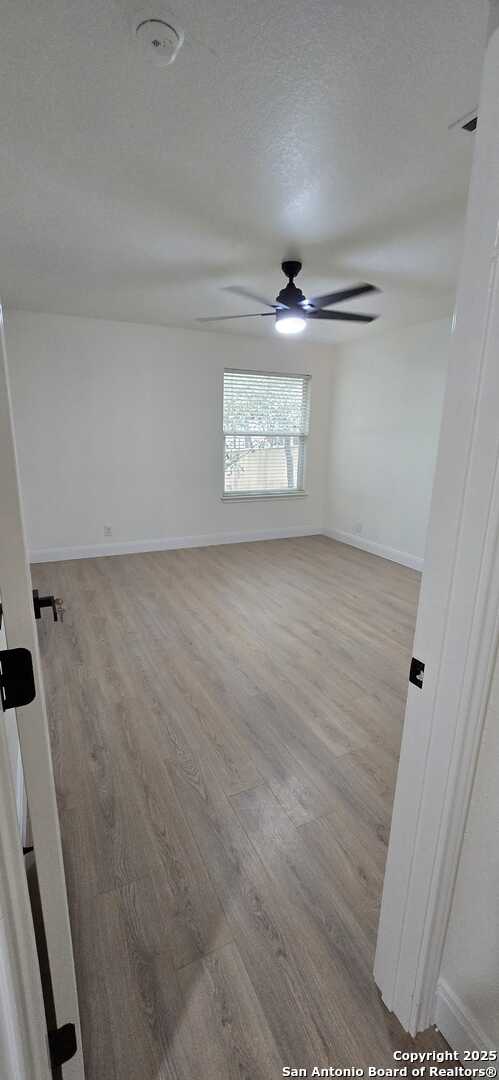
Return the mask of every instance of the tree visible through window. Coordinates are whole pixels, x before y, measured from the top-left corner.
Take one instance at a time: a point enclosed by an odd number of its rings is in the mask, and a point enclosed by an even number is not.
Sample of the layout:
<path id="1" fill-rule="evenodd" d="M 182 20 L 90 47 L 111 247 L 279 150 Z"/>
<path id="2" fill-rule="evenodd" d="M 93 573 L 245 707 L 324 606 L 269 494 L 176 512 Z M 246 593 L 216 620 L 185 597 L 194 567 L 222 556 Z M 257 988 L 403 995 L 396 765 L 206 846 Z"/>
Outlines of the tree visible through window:
<path id="1" fill-rule="evenodd" d="M 234 369 L 227 369 L 224 373 L 223 428 L 224 436 L 224 494 L 242 496 L 249 495 L 302 493 L 304 488 L 305 447 L 309 429 L 310 393 L 310 377 L 305 375 L 284 375 Z"/>

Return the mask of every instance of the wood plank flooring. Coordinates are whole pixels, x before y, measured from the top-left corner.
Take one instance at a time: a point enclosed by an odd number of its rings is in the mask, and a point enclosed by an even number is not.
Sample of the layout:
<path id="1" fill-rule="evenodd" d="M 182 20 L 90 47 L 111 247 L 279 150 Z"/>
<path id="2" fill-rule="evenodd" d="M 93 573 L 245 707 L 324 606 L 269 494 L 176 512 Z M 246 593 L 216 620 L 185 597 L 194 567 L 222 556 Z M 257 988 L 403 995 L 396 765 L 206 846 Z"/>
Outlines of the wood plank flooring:
<path id="1" fill-rule="evenodd" d="M 419 584 L 418 573 L 319 536 L 296 539 L 47 564 L 33 567 L 33 586 L 63 596 L 67 613 L 63 624 L 52 624 L 47 613 L 39 627 L 75 952 L 88 1080 L 274 1080 L 288 1066 L 393 1064 L 392 1049 L 414 1045 L 383 1006 L 371 974 Z M 431 1031 L 416 1040 L 419 1048 L 441 1047 L 440 1036 Z"/>

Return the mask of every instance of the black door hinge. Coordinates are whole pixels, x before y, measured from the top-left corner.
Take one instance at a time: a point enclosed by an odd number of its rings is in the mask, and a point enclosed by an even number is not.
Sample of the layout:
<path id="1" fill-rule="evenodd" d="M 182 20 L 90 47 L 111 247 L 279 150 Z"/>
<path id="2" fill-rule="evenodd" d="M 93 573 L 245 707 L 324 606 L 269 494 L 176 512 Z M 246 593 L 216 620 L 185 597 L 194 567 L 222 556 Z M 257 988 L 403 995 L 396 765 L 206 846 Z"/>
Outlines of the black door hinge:
<path id="1" fill-rule="evenodd" d="M 28 704 L 35 699 L 36 691 L 31 652 L 25 648 L 13 648 L 15 649 L 0 650 L 0 698 L 3 711 Z"/>
<path id="2" fill-rule="evenodd" d="M 74 1023 L 67 1023 L 55 1030 L 48 1032 L 48 1036 L 51 1064 L 53 1069 L 59 1068 L 77 1054 L 77 1048 L 76 1029 Z"/>
<path id="3" fill-rule="evenodd" d="M 425 664 L 413 656 L 411 660 L 409 679 L 412 684 L 421 689 L 423 686 Z"/>

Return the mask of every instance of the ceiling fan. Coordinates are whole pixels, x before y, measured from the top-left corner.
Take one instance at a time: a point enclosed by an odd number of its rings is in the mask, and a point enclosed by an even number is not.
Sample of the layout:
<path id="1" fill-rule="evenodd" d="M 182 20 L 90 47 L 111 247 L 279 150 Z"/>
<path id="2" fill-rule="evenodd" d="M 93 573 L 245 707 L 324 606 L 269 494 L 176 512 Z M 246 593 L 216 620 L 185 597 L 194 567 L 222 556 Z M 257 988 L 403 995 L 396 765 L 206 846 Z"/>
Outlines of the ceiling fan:
<path id="1" fill-rule="evenodd" d="M 333 305 L 367 293 L 381 291 L 375 286 L 368 283 L 362 283 L 352 287 L 307 299 L 294 282 L 302 267 L 301 261 L 290 260 L 282 262 L 282 270 L 288 281 L 276 298 L 276 302 L 272 303 L 256 294 L 237 286 L 232 286 L 227 289 L 236 294 L 251 299 L 272 309 L 271 311 L 225 316 L 214 316 L 199 318 L 197 322 L 223 321 L 231 319 L 275 316 L 275 329 L 282 334 L 295 334 L 304 330 L 308 320 L 331 320 L 361 323 L 368 323 L 373 321 L 379 316 L 347 312 L 340 310 L 330 311 L 325 309 Z"/>

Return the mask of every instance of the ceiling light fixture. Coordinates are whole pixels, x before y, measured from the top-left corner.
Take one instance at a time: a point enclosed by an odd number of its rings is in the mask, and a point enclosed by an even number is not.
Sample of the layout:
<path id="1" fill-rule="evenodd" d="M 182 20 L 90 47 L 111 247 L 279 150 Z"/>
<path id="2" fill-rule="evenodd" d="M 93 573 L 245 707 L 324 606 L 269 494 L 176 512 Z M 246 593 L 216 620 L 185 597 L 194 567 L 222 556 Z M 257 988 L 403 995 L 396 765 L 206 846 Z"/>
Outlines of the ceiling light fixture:
<path id="1" fill-rule="evenodd" d="M 280 334 L 287 335 L 295 335 L 304 331 L 306 324 L 306 320 L 304 316 L 292 310 L 290 311 L 276 312 L 276 319 L 275 328 Z"/>

